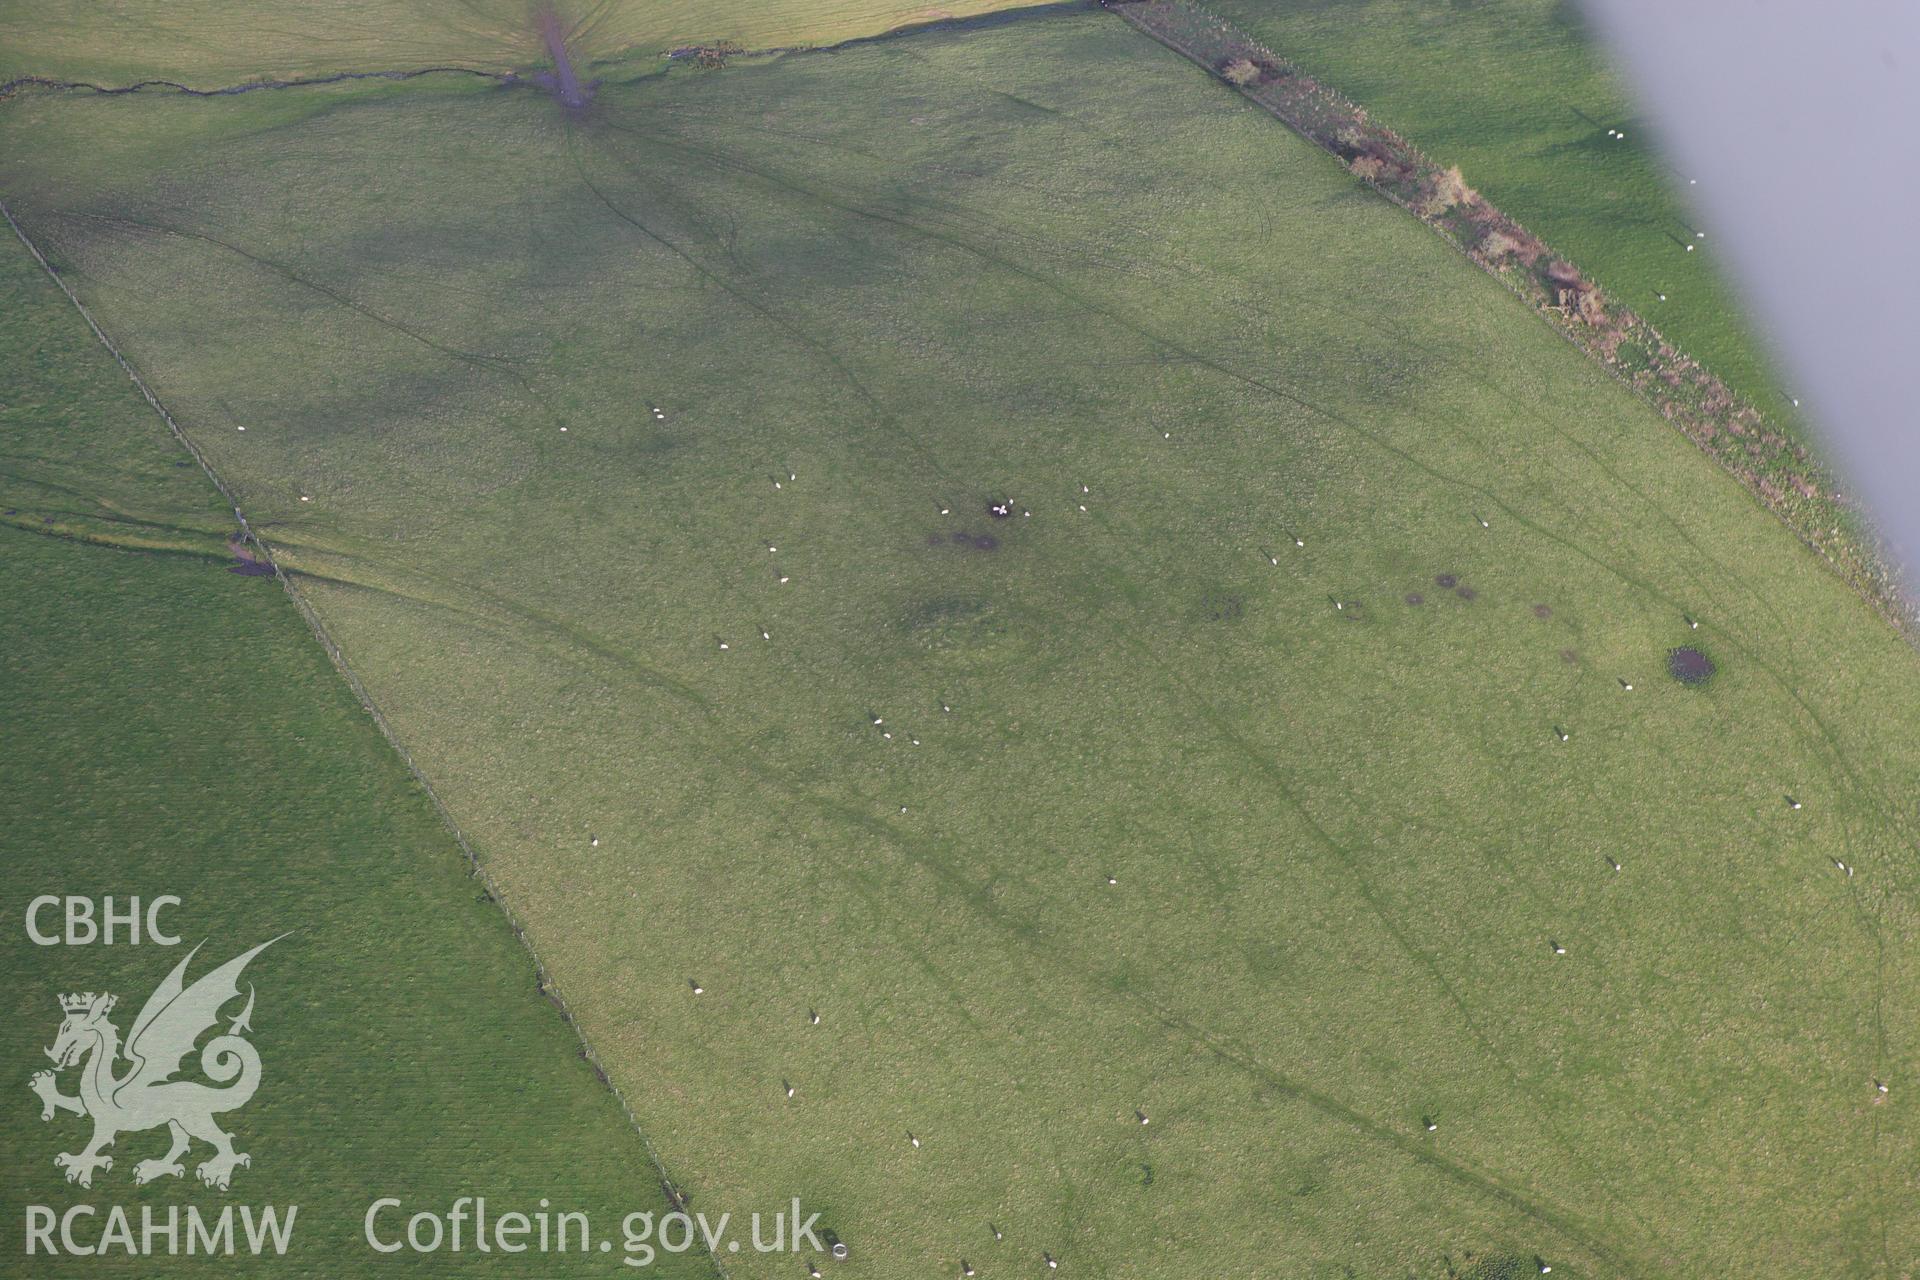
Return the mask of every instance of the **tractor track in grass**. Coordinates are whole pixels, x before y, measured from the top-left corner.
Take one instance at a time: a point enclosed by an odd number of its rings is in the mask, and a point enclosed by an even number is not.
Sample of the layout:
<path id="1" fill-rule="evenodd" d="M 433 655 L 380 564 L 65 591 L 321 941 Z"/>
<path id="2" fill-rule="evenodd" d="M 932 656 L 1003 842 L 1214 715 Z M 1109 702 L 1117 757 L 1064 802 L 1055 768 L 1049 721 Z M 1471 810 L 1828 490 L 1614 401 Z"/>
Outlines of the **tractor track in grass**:
<path id="1" fill-rule="evenodd" d="M 892 417 L 876 399 L 872 394 L 848 368 L 844 362 L 836 355 L 828 345 L 817 337 L 806 332 L 800 322 L 781 317 L 777 313 L 757 307 L 763 318 L 781 328 L 789 338 L 799 342 L 808 347 L 818 356 L 834 366 L 840 373 L 853 386 L 860 397 L 876 415 Z M 1841 751 L 1837 743 L 1833 740 L 1824 723 L 1801 701 L 1801 708 L 1813 722 L 1816 728 L 1820 730 L 1826 739 L 1827 745 L 1832 754 L 1829 764 L 1840 772 L 1846 774 L 1849 779 L 1859 785 L 1859 781 L 1854 775 L 1847 758 Z M 1218 363 L 1202 358 L 1196 353 L 1183 353 L 1175 352 L 1181 354 L 1183 363 L 1198 364 L 1229 377 L 1236 377 L 1243 381 L 1248 381 L 1244 376 L 1230 372 L 1224 364 Z M 555 625 L 557 630 L 565 636 L 567 642 L 586 644 L 590 642 L 590 638 L 582 629 L 570 627 L 556 619 L 547 619 L 548 622 Z M 637 229 L 641 230 L 661 243 L 663 247 L 667 248 L 689 260 L 689 265 L 694 266 L 696 270 L 708 270 L 693 262 L 686 251 L 661 238 L 631 218 L 625 219 Z M 922 456 L 923 460 L 928 462 L 938 468 L 937 460 L 927 453 L 925 446 L 916 439 L 909 433 L 904 433 L 904 438 L 903 442 Z M 1398 1145 L 1405 1149 L 1409 1149 L 1406 1144 L 1408 1140 L 1374 1121 L 1368 1121 L 1362 1116 L 1357 1118 L 1359 1123 L 1370 1124 L 1378 1128 Z M 1295 1085 L 1289 1082 L 1291 1088 L 1301 1091 L 1300 1096 L 1307 1097 L 1321 1097 L 1323 1102 L 1329 1103 L 1333 1107 L 1337 1108 L 1341 1106 L 1336 1099 L 1327 1099 L 1322 1095 L 1315 1095 L 1304 1086 Z M 916 234 L 929 235 L 934 233 L 918 226 L 909 219 L 896 220 L 896 224 L 903 230 L 913 230 Z M 1209 1045 L 1210 1050 L 1221 1055 L 1224 1060 L 1232 1061 L 1228 1054 L 1242 1051 L 1231 1045 Z M 1145 328 L 1136 328 L 1135 332 L 1145 340 L 1158 346 L 1166 341 L 1153 336 Z M 596 189 L 594 193 L 610 210 L 618 215 L 619 211 L 614 207 L 613 202 Z M 1317 414 L 1325 415 L 1328 411 L 1309 405 L 1303 400 L 1294 400 L 1298 404 Z M 946 868 L 955 878 L 955 882 L 964 885 L 965 881 L 963 873 L 950 867 Z M 1012 270 L 1019 270 L 1033 278 L 1025 269 L 1009 262 L 1002 261 L 998 264 Z M 1585 552 L 1580 552 L 1598 564 L 1604 565 L 1605 561 Z M 613 657 L 613 653 L 610 647 L 603 647 L 601 653 L 603 657 Z M 833 803 L 831 799 L 826 797 L 816 797 L 817 803 L 828 804 Z M 1101 518 L 1097 518 L 1095 524 L 1104 529 L 1106 525 L 1103 512 Z M 1197 1035 L 1203 1035 L 1207 1034 L 1204 1029 L 1192 1028 L 1189 1033 Z M 525 610 L 528 622 L 539 615 L 530 610 Z M 1778 681 L 1784 682 L 1784 678 L 1779 671 L 1772 671 L 1774 678 Z M 479 591 L 471 584 L 460 584 L 463 590 Z M 103 343 L 107 341 L 96 325 L 94 330 Z M 1239 744 L 1251 752 L 1259 749 L 1250 744 Z M 734 295 L 746 305 L 754 305 L 738 294 Z M 1796 730 L 1803 734 L 1810 731 L 1803 726 L 1796 726 Z M 1259 1066 L 1258 1058 L 1250 1058 L 1254 1068 Z M 509 603 L 503 600 L 496 600 L 496 603 L 504 607 Z M 789 780 L 788 785 L 797 787 L 803 785 Z M 1684 532 L 1676 527 L 1675 532 L 1684 538 Z M 69 290 L 69 297 L 79 306 L 78 299 L 73 297 Z M 1606 566 L 1610 572 L 1619 573 L 1610 566 Z M 890 827 L 894 824 L 882 822 L 882 826 Z M 949 242 L 958 244 L 958 236 Z M 725 287 L 725 283 L 717 279 L 714 281 Z M 1060 296 L 1067 297 L 1072 295 L 1063 292 Z M 579 158 L 576 153 L 575 162 L 579 164 Z M 1254 1069 L 1244 1064 L 1240 1064 L 1247 1069 Z M 1655 510 L 1659 511 L 1658 504 L 1654 504 Z M 1327 1106 L 1320 1106 L 1323 1111 L 1327 1110 Z M 894 425 L 898 427 L 897 419 L 894 419 Z M 693 692 L 689 686 L 685 692 Z M 1816 752 L 1824 756 L 1827 752 Z M 10 213 L 7 221 L 12 222 Z M 1749 586 L 1747 591 L 1751 594 L 1752 590 Z M 795 190 L 805 190 L 796 186 Z M 1666 512 L 1661 512 L 1661 516 L 1666 516 Z M 1884 799 L 1884 789 L 1880 792 Z M 1248 385 L 1261 385 L 1256 382 Z M 132 370 L 128 369 L 130 376 L 132 376 Z M 1274 394 L 1283 394 L 1278 392 L 1270 392 Z M 156 402 L 155 409 L 160 408 Z M 403 749 L 403 758 L 407 758 L 405 754 Z M 289 591 L 293 589 L 289 583 Z M 943 476 L 945 471 L 939 471 Z M 349 675 L 350 683 L 353 678 Z M 110 343 L 109 350 L 113 350 Z M 1545 533 L 1539 529 L 1535 531 Z M 1284 1080 L 1284 1076 L 1277 1079 Z M 126 362 L 122 361 L 124 368 Z M 1566 543 L 1570 548 L 1572 544 Z M 900 838 L 905 838 L 904 833 Z M 947 866 L 943 861 L 942 866 Z M 19 230 L 16 224 L 15 230 Z M 1105 314 L 1111 316 L 1111 312 Z M 287 580 L 283 575 L 283 581 Z M 1795 701 L 1799 701 L 1796 695 Z M 1076 298 L 1075 302 L 1081 301 Z M 83 315 L 86 313 L 82 308 Z M 395 746 L 399 745 L 396 740 Z M 1478 1177 L 1470 1174 L 1469 1176 Z"/>
<path id="2" fill-rule="evenodd" d="M 1903 587 L 1892 555 L 1872 531 L 1825 534 L 1827 527 L 1844 528 L 1845 504 L 1837 492 L 1808 494 L 1813 514 L 1789 503 L 1784 494 L 1768 491 L 1772 481 L 1751 471 L 1712 443 L 1719 436 L 1741 438 L 1740 415 L 1747 412 L 1764 425 L 1757 412 L 1727 391 L 1726 408 L 1699 412 L 1685 403 L 1680 388 L 1701 389 L 1695 372 L 1715 387 L 1719 380 L 1686 357 L 1675 363 L 1661 356 L 1655 368 L 1674 376 L 1675 397 L 1663 401 L 1652 381 L 1644 385 L 1609 363 L 1578 322 L 1558 314 L 1531 276 L 1533 293 L 1476 252 L 1437 214 L 1428 214 L 1383 180 L 1365 182 L 1382 198 L 1407 211 L 1477 267 L 1492 276 L 1571 345 L 1654 409 L 1740 484 L 1910 643 L 1920 644 L 1920 605 Z M 1310 124 L 1299 103 L 1265 92 L 1265 79 L 1242 85 L 1227 81 L 1222 68 L 1228 56 L 1242 56 L 1294 71 L 1298 70 L 1193 0 L 1098 0 L 1099 6 L 1200 69 L 1321 150 L 1338 154 L 1324 122 Z M 1302 77 L 1312 87 L 1317 107 L 1345 114 L 1355 128 L 1375 139 L 1389 140 L 1436 173 L 1438 168 L 1404 139 L 1369 120 L 1365 111 L 1319 82 Z M 1794 444 L 1795 463 L 1822 477 L 1821 489 L 1833 489 L 1823 462 Z M 1637 315 L 1628 326 L 1645 328 L 1651 348 L 1668 350 L 1664 337 Z M 1516 222 L 1483 202 L 1481 207 L 1540 244 Z M 1195 47 L 1201 30 L 1217 48 L 1211 55 Z M 1543 256 L 1567 261 L 1542 245 Z"/>
<path id="3" fill-rule="evenodd" d="M 539 989 L 552 1001 L 581 1044 L 581 1054 L 614 1097 L 665 1188 L 676 1186 L 655 1146 L 641 1126 L 627 1094 L 615 1083 L 551 972 L 466 835 L 331 636 L 323 621 L 250 523 L 234 493 L 74 291 L 48 261 L 2 199 L 0 216 L 39 266 L 64 295 L 166 427 L 232 509 L 243 541 L 269 566 L 304 621 L 354 695 L 413 778 L 460 849 L 472 877 L 478 880 L 530 957 Z M 729 1273 L 720 1257 L 703 1243 L 702 1247 L 715 1273 L 725 1280 Z"/>
<path id="4" fill-rule="evenodd" d="M 755 175 L 794 194 L 817 201 L 845 213 L 890 224 L 905 232 L 937 239 L 975 255 L 992 266 L 1013 271 L 1086 310 L 1126 327 L 1151 345 L 1172 350 L 1190 364 L 1208 368 L 1336 422 L 1444 483 L 1456 484 L 1484 498 L 1538 536 L 1565 549 L 1640 592 L 1678 611 L 1688 608 L 1673 596 L 1574 541 L 1501 504 L 1487 488 L 1436 471 L 1337 411 L 1309 401 L 1292 390 L 1240 372 L 1215 359 L 1172 342 L 1115 311 L 1057 285 L 1022 266 L 965 241 L 962 236 L 925 227 L 904 216 L 837 201 L 805 186 L 693 145 L 630 129 L 620 130 L 695 155 L 706 161 Z M 1733 641 L 1740 654 L 1766 673 L 1811 725 L 1795 725 L 1796 734 L 1817 758 L 1826 758 L 1837 793 L 1843 788 L 1842 778 L 1855 790 L 1865 785 L 1831 731 L 1798 691 L 1796 678 L 1763 659 L 1745 644 Z M 1595 454 L 1585 443 L 1574 439 L 1528 402 L 1484 376 L 1478 381 L 1585 454 L 1612 482 L 1647 505 L 1667 529 L 1711 564 L 1719 563 L 1679 524 L 1677 519 Z M 1728 571 L 1729 576 L 1765 615 L 1780 621 L 1771 603 L 1738 572 Z M 1905 878 L 1895 860 L 1883 862 L 1898 886 Z M 1890 817 L 1885 788 L 1873 785 Z M 1876 1036 L 1884 1058 L 1884 1030 Z M 872 398 L 863 386 L 859 392 L 872 406 Z M 1689 575 L 1701 586 L 1697 572 L 1690 568 Z M 1863 920 L 1876 937 L 1879 929 Z M 924 455 L 926 450 L 915 441 L 914 448 Z M 1876 1011 L 1884 999 L 1876 994 Z M 1852 848 L 1851 830 L 1846 837 Z"/>
<path id="5" fill-rule="evenodd" d="M 1228 730 L 1209 706 L 1207 715 L 1215 730 L 1240 751 L 1245 752 L 1282 787 L 1289 804 L 1319 842 L 1339 857 L 1367 908 L 1377 917 L 1396 946 L 1435 982 L 1466 1025 L 1470 1037 L 1511 1082 L 1514 1096 L 1528 1100 L 1526 1106 L 1567 1151 L 1577 1149 L 1548 1117 L 1522 1083 L 1514 1065 L 1497 1050 L 1468 1005 L 1427 953 L 1414 946 L 1362 873 L 1351 854 L 1315 821 L 1291 790 L 1280 768 Z M 939 461 L 935 454 L 887 410 L 826 344 L 743 293 L 731 283 L 715 278 L 715 283 L 735 299 L 803 345 L 840 372 L 867 407 L 937 474 L 946 489 L 958 482 Z M 610 212 L 677 255 L 711 279 L 711 269 L 695 262 L 689 254 L 622 211 L 587 176 L 576 153 L 574 160 L 581 178 Z M 1006 260 L 997 258 L 955 237 L 937 234 L 897 218 L 882 218 L 899 229 L 931 237 L 987 258 L 995 266 L 1013 271 L 1058 293 L 1058 287 Z M 1192 702 L 1194 694 L 1155 658 L 1154 663 Z M 1136 649 L 1141 644 L 1122 627 L 1118 629 Z M 878 216 L 850 206 L 835 206 L 865 216 Z M 1642 1220 L 1640 1229 L 1657 1239 L 1657 1234 Z M 1076 296 L 1071 300 L 1085 309 L 1092 305 Z M 1600 1251 L 1595 1241 L 1581 1240 L 1587 1247 Z M 1553 1215 L 1542 1212 L 1541 1221 L 1550 1221 Z M 1192 353 L 1195 360 L 1206 363 L 1197 353 Z M 1588 1179 L 1597 1182 L 1588 1168 Z"/>
<path id="6" fill-rule="evenodd" d="M 1541 1222 L 1563 1232 L 1582 1246 L 1594 1251 L 1597 1256 L 1604 1256 L 1605 1252 L 1603 1247 L 1579 1233 L 1579 1229 L 1574 1227 L 1554 1211 L 1544 1209 L 1528 1200 L 1524 1195 L 1502 1187 L 1485 1177 L 1443 1160 L 1420 1153 L 1423 1159 L 1447 1172 L 1448 1176 L 1463 1181 L 1468 1185 L 1476 1186 L 1492 1194 L 1497 1194 L 1500 1199 L 1512 1206 L 1520 1207 Z M 311 608 L 299 594 L 292 581 L 289 572 L 281 569 L 273 560 L 270 552 L 266 551 L 264 543 L 258 543 L 269 562 L 275 564 L 277 574 L 301 608 L 315 632 L 348 679 L 363 702 L 379 721 L 395 747 L 432 795 L 431 786 L 391 729 L 387 727 L 375 704 L 346 663 L 345 658 L 331 642 L 317 616 L 312 614 Z M 835 801 L 820 795 L 793 780 L 769 777 L 764 780 L 777 783 L 785 794 L 797 798 L 809 800 L 816 805 L 822 806 L 829 815 L 838 817 L 842 820 L 856 820 L 861 825 L 877 830 L 892 839 L 901 839 L 902 835 L 894 830 L 891 824 L 873 821 L 870 816 L 839 801 Z M 823 359 L 834 365 L 857 389 L 861 397 L 868 405 L 871 411 L 891 420 L 892 416 L 886 412 L 884 408 L 831 351 L 818 341 L 792 327 L 791 323 L 756 306 L 754 309 L 762 312 L 764 318 L 787 331 L 789 337 L 801 342 Z M 598 652 L 603 659 L 609 659 L 619 662 L 621 666 L 630 670 L 632 666 L 632 659 L 620 652 L 618 646 L 594 642 L 579 628 L 560 623 L 557 619 L 542 616 L 529 609 L 515 609 L 514 612 L 520 615 L 523 622 L 533 623 L 537 620 L 555 632 L 563 635 L 572 644 L 583 645 L 591 652 Z M 939 858 L 928 859 L 923 856 L 914 860 L 936 868 L 950 885 L 959 886 L 975 900 L 977 906 L 986 906 L 978 897 L 977 890 L 969 884 L 961 873 Z M 164 415 L 177 434 L 181 430 L 173 423 L 171 418 L 146 389 L 144 384 L 126 363 L 98 327 L 94 325 L 96 335 L 121 362 L 129 374 L 148 396 L 157 411 Z M 703 714 L 709 718 L 715 729 L 719 729 L 725 736 L 732 738 L 713 717 L 715 713 L 690 686 L 680 685 L 677 690 L 679 696 L 690 698 L 703 710 Z M 1299 1097 L 1315 1101 L 1316 1106 L 1322 1104 L 1321 1096 L 1314 1091 L 1295 1082 L 1288 1081 L 1282 1076 L 1275 1074 L 1272 1078 L 1277 1082 L 1284 1081 L 1287 1091 Z M 907 432 L 907 440 L 921 455 L 923 462 L 930 464 L 938 471 L 944 473 L 944 468 L 939 467 L 938 461 L 916 440 Z M 1015 934 L 1032 942 L 1039 936 L 1031 924 L 1023 926 L 1014 925 Z M 715 283 L 728 288 L 728 291 L 745 305 L 752 305 L 751 301 L 728 286 L 726 282 L 715 278 Z M 1369 1131 L 1378 1134 L 1390 1134 L 1391 1131 L 1375 1122 L 1366 1121 L 1365 1125 L 1370 1126 Z M 477 869 L 480 864 L 462 835 L 461 840 L 463 848 L 467 850 L 470 860 Z M 419 341 L 419 336 L 403 325 L 389 324 L 397 330 Z M 739 739 L 734 739 L 734 747 L 725 753 L 737 759 L 741 758 Z M 1344 1121 L 1351 1122 L 1358 1114 L 1342 1108 L 1338 1116 Z M 31 248 L 31 242 L 26 240 L 24 233 L 13 220 L 9 211 L 8 220 L 25 243 Z M 662 240 L 663 246 L 684 257 L 686 252 L 668 242 Z M 551 977 L 541 964 L 541 972 L 545 977 L 548 985 L 558 996 L 558 991 L 553 985 Z M 516 932 L 531 950 L 532 944 L 516 924 Z M 495 893 L 496 899 L 501 901 L 502 910 L 507 912 L 510 920 L 514 917 L 504 901 Z M 68 291 L 70 300 L 81 309 L 83 316 L 87 314 L 77 298 Z M 1155 1005 L 1154 1012 L 1156 1017 L 1163 1019 L 1166 1015 L 1166 1010 Z M 443 816 L 451 827 L 453 821 L 450 814 L 445 813 L 443 806 Z M 65 284 L 48 268 L 49 272 L 65 290 Z M 287 274 L 286 269 L 280 267 L 276 264 L 270 264 L 283 274 Z M 218 478 L 208 468 L 208 474 L 219 484 Z M 619 212 L 611 207 L 611 201 L 607 201 L 603 195 L 602 199 L 610 205 L 610 211 Z M 236 249 L 244 256 L 253 258 L 255 256 Z M 587 1043 L 591 1053 L 591 1043 L 586 1041 L 583 1033 L 583 1043 Z M 496 605 L 506 605 L 505 601 L 496 600 Z M 466 584 L 467 590 L 473 590 L 472 584 Z M 1396 1139 L 1396 1145 L 1400 1145 L 1405 1141 Z M 234 246 L 225 245 L 222 241 L 224 247 L 234 250 Z M 535 952 L 536 964 L 539 964 L 537 951 Z M 457 827 L 454 827 L 456 835 L 460 835 Z M 634 223 L 637 229 L 645 229 Z M 222 493 L 227 492 L 222 484 Z M 1402 1145 L 1403 1150 L 1411 1149 Z M 184 444 L 184 434 L 180 435 Z M 650 237 L 655 234 L 649 231 Z M 47 266 L 42 259 L 43 267 Z M 87 316 L 91 325 L 91 317 Z M 482 869 L 481 875 L 486 876 Z"/>

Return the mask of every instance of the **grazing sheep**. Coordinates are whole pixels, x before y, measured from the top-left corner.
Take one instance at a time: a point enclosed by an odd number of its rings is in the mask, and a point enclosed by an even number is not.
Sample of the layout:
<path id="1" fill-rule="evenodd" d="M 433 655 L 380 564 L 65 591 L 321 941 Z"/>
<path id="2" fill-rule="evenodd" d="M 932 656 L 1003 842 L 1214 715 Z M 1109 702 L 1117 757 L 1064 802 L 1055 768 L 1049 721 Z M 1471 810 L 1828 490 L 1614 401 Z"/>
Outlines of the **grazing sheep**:
<path id="1" fill-rule="evenodd" d="M 909 1131 L 907 1135 L 910 1142 L 913 1148 L 917 1149 L 922 1145 L 917 1136 Z"/>
<path id="2" fill-rule="evenodd" d="M 704 994 L 704 987 L 696 980 L 689 980 L 689 985 L 692 992 L 696 996 Z"/>
<path id="3" fill-rule="evenodd" d="M 821 1017 L 815 1009 L 809 1009 L 808 1013 L 810 1025 L 820 1025 Z"/>
<path id="4" fill-rule="evenodd" d="M 1550 940 L 1550 945 L 1552 950 L 1555 955 L 1566 955 L 1566 948 L 1561 944 L 1556 941 Z"/>

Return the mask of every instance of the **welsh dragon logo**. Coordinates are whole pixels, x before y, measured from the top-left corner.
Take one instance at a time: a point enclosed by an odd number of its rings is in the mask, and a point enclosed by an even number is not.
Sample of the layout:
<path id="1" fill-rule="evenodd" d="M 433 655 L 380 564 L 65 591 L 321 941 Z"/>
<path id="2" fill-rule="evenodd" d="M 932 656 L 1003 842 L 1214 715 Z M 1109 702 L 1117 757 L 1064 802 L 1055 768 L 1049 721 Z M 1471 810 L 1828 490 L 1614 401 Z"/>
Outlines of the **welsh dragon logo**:
<path id="1" fill-rule="evenodd" d="M 69 1182 L 89 1188 L 95 1169 L 111 1170 L 114 1160 L 103 1152 L 120 1134 L 167 1126 L 172 1145 L 163 1157 L 138 1161 L 133 1170 L 136 1185 L 185 1174 L 181 1159 L 196 1138 L 214 1148 L 213 1154 L 195 1169 L 201 1181 L 209 1187 L 227 1190 L 235 1167 L 250 1165 L 250 1156 L 234 1149 L 232 1137 L 213 1118 L 244 1106 L 253 1097 L 262 1075 L 259 1055 L 247 1038 L 255 997 L 249 984 L 245 1007 L 199 1051 L 201 1073 L 221 1087 L 175 1078 L 202 1035 L 217 1026 L 221 1009 L 240 995 L 238 981 L 246 965 L 277 938 L 247 951 L 185 986 L 184 975 L 199 947 L 185 957 L 150 996 L 133 1022 L 123 1047 L 118 1029 L 109 1019 L 117 997 L 89 992 L 61 996 L 63 1019 L 54 1045 L 45 1051 L 56 1067 L 35 1073 L 29 1085 L 43 1102 L 42 1121 L 50 1121 L 58 1111 L 92 1118 L 93 1138 L 79 1151 L 54 1156 Z M 59 1093 L 56 1072 L 79 1066 L 78 1096 Z"/>

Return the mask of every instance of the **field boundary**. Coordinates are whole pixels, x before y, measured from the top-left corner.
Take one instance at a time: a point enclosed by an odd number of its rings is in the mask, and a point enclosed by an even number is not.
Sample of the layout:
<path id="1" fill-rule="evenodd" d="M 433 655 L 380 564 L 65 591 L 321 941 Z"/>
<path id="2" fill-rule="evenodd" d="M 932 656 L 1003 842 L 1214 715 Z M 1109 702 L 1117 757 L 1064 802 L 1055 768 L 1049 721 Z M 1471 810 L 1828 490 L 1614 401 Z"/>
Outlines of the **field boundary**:
<path id="1" fill-rule="evenodd" d="M 118 96 L 150 90 L 164 90 L 192 97 L 221 97 L 266 90 L 324 86 L 362 80 L 404 81 L 437 74 L 465 75 L 506 83 L 517 82 L 516 74 L 452 65 L 410 69 L 337 73 L 321 76 L 280 79 L 264 78 L 208 89 L 199 89 L 178 81 L 163 79 L 150 79 L 123 85 L 105 85 L 88 81 L 66 80 L 33 75 L 22 75 L 0 83 L 0 102 L 23 89 L 38 88 L 60 91 L 88 92 L 105 96 Z"/>
<path id="2" fill-rule="evenodd" d="M 456 820 L 330 635 L 323 621 L 249 522 L 236 497 L 158 397 L 20 225 L 4 201 L 0 199 L 0 217 L 81 316 L 95 336 L 232 509 L 243 542 L 271 569 L 292 603 L 362 707 L 432 805 L 467 862 L 470 876 L 479 882 L 533 962 L 538 991 L 553 1004 L 581 1044 L 581 1057 L 614 1097 L 647 1154 L 671 1207 L 680 1208 L 686 1200 L 640 1123 L 628 1097 L 610 1075 L 532 941 Z M 729 1274 L 722 1260 L 709 1249 L 704 1249 L 716 1274 L 726 1280 Z"/>
<path id="3" fill-rule="evenodd" d="M 1570 261 L 1467 186 L 1458 168 L 1444 168 L 1394 131 L 1371 121 L 1367 111 L 1193 0 L 1095 0 L 1098 4 L 1150 38 L 1190 61 L 1344 164 L 1367 187 L 1414 216 L 1498 282 L 1734 477 L 1911 643 L 1920 643 L 1920 604 L 1903 590 L 1898 569 L 1872 532 L 1862 530 L 1851 503 L 1824 462 L 1767 425 L 1759 412 L 1632 310 L 1613 300 Z"/>

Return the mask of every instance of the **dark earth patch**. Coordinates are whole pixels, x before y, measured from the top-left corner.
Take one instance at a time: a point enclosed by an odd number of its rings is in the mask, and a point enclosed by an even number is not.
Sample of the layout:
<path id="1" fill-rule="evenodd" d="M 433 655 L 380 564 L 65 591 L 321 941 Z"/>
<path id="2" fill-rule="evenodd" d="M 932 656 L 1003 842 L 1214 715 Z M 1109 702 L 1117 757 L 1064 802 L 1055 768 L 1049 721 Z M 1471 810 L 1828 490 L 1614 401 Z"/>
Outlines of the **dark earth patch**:
<path id="1" fill-rule="evenodd" d="M 1477 591 L 1471 587 L 1466 585 L 1462 585 L 1456 588 L 1455 594 L 1463 600 L 1471 602 L 1477 598 Z"/>
<path id="2" fill-rule="evenodd" d="M 1553 612 L 1550 606 L 1543 604 L 1535 604 L 1532 608 L 1532 612 L 1537 618 L 1544 619 L 1550 618 Z"/>
<path id="3" fill-rule="evenodd" d="M 1435 584 L 1444 589 L 1452 589 L 1457 585 L 1458 579 L 1456 575 L 1449 573 L 1442 573 L 1435 576 Z"/>
<path id="4" fill-rule="evenodd" d="M 1208 620 L 1228 622 L 1239 620 L 1244 614 L 1244 602 L 1238 595 L 1215 591 L 1203 596 L 1201 603 L 1201 612 Z"/>
<path id="5" fill-rule="evenodd" d="M 1686 685 L 1694 686 L 1705 685 L 1718 670 L 1710 658 L 1698 649 L 1683 646 L 1672 649 L 1668 654 L 1668 671 L 1674 679 Z"/>
<path id="6" fill-rule="evenodd" d="M 1424 602 L 1424 597 L 1418 592 L 1408 593 L 1405 597 L 1405 602 L 1411 606 L 1421 606 Z"/>
<path id="7" fill-rule="evenodd" d="M 1577 665 L 1580 661 L 1580 656 L 1576 650 L 1569 648 L 1560 650 L 1560 656 L 1562 661 L 1570 665 Z"/>
<path id="8" fill-rule="evenodd" d="M 241 559 L 229 567 L 229 572 L 243 576 L 270 576 L 274 572 L 272 566 L 262 561 L 247 559 Z"/>

